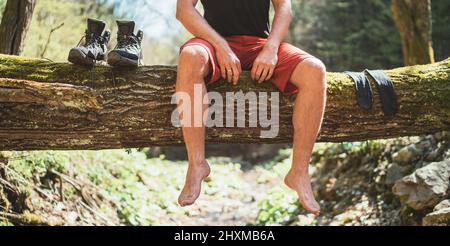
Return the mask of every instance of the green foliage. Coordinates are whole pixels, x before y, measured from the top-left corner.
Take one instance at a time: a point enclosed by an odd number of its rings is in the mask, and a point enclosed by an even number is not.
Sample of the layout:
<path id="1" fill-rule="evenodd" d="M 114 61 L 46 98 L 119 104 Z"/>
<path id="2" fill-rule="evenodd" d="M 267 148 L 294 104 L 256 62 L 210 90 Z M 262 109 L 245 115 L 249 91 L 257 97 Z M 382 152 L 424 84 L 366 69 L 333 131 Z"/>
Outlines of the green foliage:
<path id="1" fill-rule="evenodd" d="M 67 152 L 51 151 L 38 151 L 34 152 L 29 152 L 25 154 L 22 152 L 13 152 L 11 155 L 8 166 L 22 175 L 26 179 L 31 179 L 34 177 L 42 177 L 46 175 L 48 170 L 52 169 L 59 172 L 63 171 L 67 169 L 70 162 L 69 155 Z"/>
<path id="2" fill-rule="evenodd" d="M 13 226 L 9 221 L 5 220 L 4 220 L 0 218 L 0 227 L 3 226 Z"/>
<path id="3" fill-rule="evenodd" d="M 258 214 L 255 223 L 257 225 L 271 226 L 284 225 L 290 225 L 303 210 L 302 210 L 295 193 L 280 183 L 279 185 L 267 191 L 263 197 L 258 203 Z M 255 167 L 261 175 L 258 178 L 258 184 L 262 184 L 272 182 L 276 180 L 282 181 L 285 175 L 289 170 L 292 162 L 291 157 L 292 149 L 282 149 L 276 157 L 259 167 Z"/>
<path id="4" fill-rule="evenodd" d="M 388 140 L 375 140 L 377 141 L 336 143 L 322 143 L 316 144 L 313 154 L 312 159 L 311 173 L 314 175 L 317 170 L 316 165 L 323 165 L 324 163 L 345 161 L 345 160 L 356 165 L 363 161 L 371 161 L 376 163 L 380 157 L 381 150 L 384 150 Z M 258 204 L 258 215 L 256 221 L 256 225 L 290 225 L 297 222 L 297 217 L 305 213 L 298 201 L 295 193 L 286 187 L 279 186 L 269 190 Z M 280 156 L 262 166 L 266 169 L 259 178 L 266 182 L 277 179 L 281 180 L 288 171 L 291 163 L 291 160 L 287 154 L 292 152 L 291 148 L 280 151 Z M 315 225 L 318 221 L 312 220 L 307 225 Z M 366 159 L 366 154 L 370 154 L 370 159 Z"/>
<path id="5" fill-rule="evenodd" d="M 365 68 L 390 68 L 402 65 L 402 58 L 400 38 L 391 16 L 390 5 L 390 0 L 326 0 L 324 1 L 294 1 L 294 13 L 295 17 L 291 29 L 290 40 L 324 60 L 330 70 L 336 71 L 353 70 L 361 70 Z"/>
<path id="6" fill-rule="evenodd" d="M 275 189 L 269 192 L 265 199 L 258 204 L 258 209 L 259 211 L 256 222 L 256 225 L 273 226 L 284 225 L 288 225 L 294 221 L 297 216 L 300 212 L 300 206 L 297 199 L 293 196 L 288 193 L 285 189 Z"/>
<path id="7" fill-rule="evenodd" d="M 149 164 L 144 153 L 135 151 L 130 152 L 124 151 L 101 151 L 99 152 L 83 152 L 83 155 L 77 155 L 72 157 L 77 158 L 84 158 L 74 168 L 81 177 L 89 180 L 104 191 L 104 195 L 112 200 L 116 204 L 119 217 L 127 224 L 132 225 L 151 225 L 156 223 L 152 216 L 157 211 L 161 209 L 156 201 L 159 193 L 153 192 L 140 181 L 139 176 L 141 172 L 148 172 L 148 169 L 153 170 L 148 166 Z"/>
<path id="8" fill-rule="evenodd" d="M 290 158 L 292 153 L 291 149 L 281 149 L 277 152 L 279 153 L 272 159 L 262 163 L 260 165 L 266 169 L 271 169 L 278 165 L 281 162 Z"/>
<path id="9" fill-rule="evenodd" d="M 114 204 L 114 209 L 104 208 L 106 214 L 117 213 L 113 216 L 118 217 L 123 224 L 136 226 L 157 225 L 161 222 L 161 217 L 176 216 L 188 216 L 192 212 L 192 208 L 182 208 L 177 205 L 177 197 L 183 185 L 183 181 L 187 168 L 187 162 L 174 162 L 159 158 L 147 159 L 146 153 L 136 150 L 107 150 L 103 151 L 44 151 L 22 152 L 3 152 L 2 156 L 9 157 L 10 174 L 18 180 L 23 180 L 27 183 L 31 184 L 45 176 L 51 168 L 70 176 L 80 182 L 94 185 L 103 197 Z M 244 199 L 242 189 L 250 191 L 252 188 L 242 181 L 240 165 L 232 162 L 226 158 L 212 158 L 214 173 L 214 177 L 207 180 L 203 187 L 204 193 L 214 198 L 224 200 L 233 199 Z M 65 186 L 64 194 L 67 200 L 76 193 L 72 186 Z M 39 207 L 38 200 L 33 203 L 35 209 L 43 210 L 49 208 Z M 23 187 L 22 191 L 27 191 L 29 187 Z"/>
<path id="10" fill-rule="evenodd" d="M 336 71 L 371 69 L 399 67 L 403 65 L 403 60 L 400 37 L 392 17 L 391 8 L 391 0 L 339 0 L 307 1 L 293 0 L 294 17 L 289 37 L 290 41 L 324 60 L 329 70 Z M 445 0 L 432 0 L 433 20 L 433 40 L 437 60 L 442 60 L 450 56 L 450 29 L 449 22 L 450 2 Z"/>
<path id="11" fill-rule="evenodd" d="M 329 143 L 317 144 L 313 153 L 310 169 L 316 194 L 321 200 L 323 214 L 319 220 L 309 217 L 299 203 L 295 192 L 283 185 L 283 179 L 290 167 L 292 149 L 281 150 L 278 156 L 264 164 L 243 171 L 241 165 L 229 158 L 211 158 L 212 174 L 202 185 L 202 195 L 196 206 L 182 208 L 177 205 L 177 197 L 182 187 L 188 164 L 184 161 L 177 162 L 165 160 L 164 157 L 148 159 L 145 152 L 136 150 L 70 151 L 0 152 L 0 157 L 9 159 L 7 172 L 10 184 L 24 183 L 38 187 L 50 193 L 52 188 L 45 189 L 46 180 L 52 179 L 47 175 L 49 169 L 55 169 L 81 184 L 94 187 L 103 203 L 99 203 L 103 213 L 118 220 L 123 225 L 143 225 L 194 224 L 201 225 L 206 220 L 222 223 L 241 221 L 253 225 L 307 225 L 328 224 L 332 221 L 346 223 L 351 220 L 351 211 L 372 209 L 383 204 L 394 205 L 390 188 L 386 188 L 384 183 L 387 170 L 392 157 L 391 153 L 397 152 L 411 141 L 418 141 L 413 139 L 382 140 L 352 143 Z M 53 208 L 44 197 L 33 195 L 32 190 L 20 186 L 20 194 L 25 194 L 33 200 L 33 211 L 52 211 L 61 205 L 56 203 Z M 79 194 L 72 189 L 70 185 L 65 185 L 64 191 L 66 203 L 72 196 L 74 201 L 80 200 Z M 18 205 L 17 199 L 7 201 L 7 205 L 0 205 L 0 210 Z M 439 134 L 439 139 L 445 142 L 446 135 Z M 0 221 L 0 225 L 8 225 L 7 221 Z M 367 217 L 362 219 L 361 223 L 369 221 Z M 382 192 L 374 191 L 375 186 Z M 58 202 L 51 198 L 50 203 Z M 368 201 L 377 202 L 369 205 Z"/>
<path id="12" fill-rule="evenodd" d="M 0 0 L 0 14 L 3 13 L 4 8 L 7 0 Z"/>
<path id="13" fill-rule="evenodd" d="M 450 20 L 450 1 L 446 0 L 432 0 L 431 3 L 432 3 L 433 25 L 433 45 L 435 53 L 436 59 L 438 61 L 446 59 L 450 56 L 450 24 L 449 26 Z"/>

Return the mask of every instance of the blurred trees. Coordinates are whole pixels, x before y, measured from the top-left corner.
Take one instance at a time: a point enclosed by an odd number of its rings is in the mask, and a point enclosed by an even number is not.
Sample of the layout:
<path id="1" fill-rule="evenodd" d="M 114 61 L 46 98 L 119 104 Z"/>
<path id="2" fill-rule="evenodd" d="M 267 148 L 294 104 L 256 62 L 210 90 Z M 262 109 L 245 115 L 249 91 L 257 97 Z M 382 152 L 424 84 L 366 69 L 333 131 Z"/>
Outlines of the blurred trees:
<path id="1" fill-rule="evenodd" d="M 294 17 L 288 40 L 324 60 L 330 70 L 336 71 L 353 70 L 361 70 L 365 68 L 391 68 L 403 65 L 401 40 L 398 29 L 396 28 L 391 9 L 391 0 L 317 0 L 313 1 L 307 0 L 293 0 Z M 450 4 L 449 0 L 432 0 L 431 4 L 433 15 L 433 42 L 436 58 L 442 60 L 450 56 Z"/>
<path id="2" fill-rule="evenodd" d="M 395 22 L 400 32 L 402 43 L 404 59 L 405 65 L 428 64 L 434 62 L 434 53 L 432 45 L 432 29 L 431 6 L 431 0 L 392 0 L 392 10 Z"/>
<path id="3" fill-rule="evenodd" d="M 435 53 L 435 58 L 439 61 L 449 57 L 450 55 L 450 0 L 432 0 L 432 8 L 433 30 L 432 34 L 433 38 L 433 45 Z"/>
<path id="4" fill-rule="evenodd" d="M 8 0 L 4 9 L 0 25 L 0 53 L 14 55 L 20 55 L 23 49 L 25 40 L 32 18 L 36 2 L 35 0 Z"/>
<path id="5" fill-rule="evenodd" d="M 391 68 L 403 65 L 401 38 L 395 24 L 391 10 L 391 0 L 293 0 L 294 17 L 288 41 L 306 50 L 324 60 L 330 70 L 336 71 L 353 70 L 361 70 L 365 68 Z M 145 32 L 145 39 L 143 43 L 145 63 L 150 65 L 159 64 L 176 64 L 179 46 L 191 36 L 176 22 L 173 15 L 174 7 L 170 2 L 159 2 L 152 0 L 38 0 L 36 6 L 35 13 L 29 30 L 23 55 L 27 56 L 48 58 L 57 61 L 65 61 L 69 49 L 77 44 L 83 34 L 86 27 L 85 21 L 87 17 L 101 18 L 108 22 L 108 28 L 112 28 L 114 35 L 116 26 L 113 21 L 117 18 L 125 18 L 135 20 L 138 27 L 143 28 Z M 450 56 L 450 14 L 450 1 L 446 0 L 431 0 L 433 15 L 433 43 L 436 59 L 441 60 Z M 62 27 L 56 30 L 51 37 L 50 42 L 46 45 L 51 30 L 63 23 Z M 5 5 L 7 0 L 0 0 L 0 16 Z M 109 48 L 115 45 L 114 36 Z"/>
<path id="6" fill-rule="evenodd" d="M 305 1 L 293 0 L 293 9 L 295 17 L 291 26 L 290 41 L 303 48 L 322 59 L 330 70 L 336 71 L 353 70 L 362 70 L 366 68 L 390 68 L 402 65 L 401 54 L 401 45 L 398 32 L 395 28 L 390 9 L 391 0 L 329 0 Z"/>
<path id="7" fill-rule="evenodd" d="M 175 64 L 178 56 L 178 46 L 188 38 L 184 31 L 180 33 L 177 29 L 172 27 L 172 35 L 161 35 L 164 40 L 158 39 L 150 39 L 148 30 L 156 29 L 158 28 L 147 28 L 153 25 L 160 25 L 151 20 L 161 18 L 162 13 L 155 10 L 157 5 L 148 3 L 152 1 L 140 1 L 94 0 L 38 0 L 36 6 L 35 15 L 32 22 L 23 55 L 31 57 L 38 57 L 50 59 L 54 61 L 66 61 L 69 49 L 77 44 L 84 34 L 86 27 L 86 19 L 89 17 L 101 19 L 107 22 L 107 28 L 111 29 L 113 34 L 109 47 L 111 50 L 116 44 L 115 40 L 116 30 L 115 19 L 131 19 L 136 21 L 137 28 L 141 28 L 146 27 L 144 34 L 145 39 L 143 43 L 145 64 L 153 65 L 160 64 Z M 53 32 L 51 36 L 50 41 L 47 45 L 51 30 L 60 26 L 61 24 L 65 24 Z M 172 19 L 172 15 L 165 13 L 165 21 Z M 0 9 L 1 3 L 6 0 L 0 0 Z"/>

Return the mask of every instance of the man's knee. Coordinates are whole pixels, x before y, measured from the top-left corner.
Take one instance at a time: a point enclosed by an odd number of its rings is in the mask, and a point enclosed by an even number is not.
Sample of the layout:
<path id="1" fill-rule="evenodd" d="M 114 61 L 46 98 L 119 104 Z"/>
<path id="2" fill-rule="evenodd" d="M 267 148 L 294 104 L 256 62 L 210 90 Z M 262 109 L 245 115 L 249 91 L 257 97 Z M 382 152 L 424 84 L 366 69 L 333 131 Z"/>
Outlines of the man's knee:
<path id="1" fill-rule="evenodd" d="M 327 86 L 326 75 L 326 67 L 322 61 L 316 58 L 309 58 L 300 63 L 295 71 L 300 74 L 300 76 L 296 76 L 297 80 L 295 83 L 300 89 L 322 90 L 326 90 Z"/>
<path id="2" fill-rule="evenodd" d="M 192 45 L 183 48 L 180 54 L 179 63 L 179 68 L 185 68 L 184 72 L 192 73 L 196 75 L 206 76 L 209 70 L 209 57 L 207 51 L 203 47 L 196 45 Z"/>
<path id="3" fill-rule="evenodd" d="M 324 63 L 320 60 L 316 58 L 305 59 L 305 64 L 307 65 L 307 69 L 308 69 L 313 73 L 319 76 L 325 76 L 326 72 L 326 67 Z"/>

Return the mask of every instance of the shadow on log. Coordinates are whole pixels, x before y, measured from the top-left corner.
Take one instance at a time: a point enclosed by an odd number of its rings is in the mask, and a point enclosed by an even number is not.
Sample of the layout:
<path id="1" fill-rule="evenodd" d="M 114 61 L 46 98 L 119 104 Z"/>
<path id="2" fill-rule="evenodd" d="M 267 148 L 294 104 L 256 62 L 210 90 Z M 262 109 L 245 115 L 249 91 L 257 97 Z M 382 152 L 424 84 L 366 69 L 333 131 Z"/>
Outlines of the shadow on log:
<path id="1" fill-rule="evenodd" d="M 170 119 L 175 106 L 171 103 L 176 77 L 176 67 L 158 66 L 145 66 L 135 70 L 119 70 L 100 65 L 93 70 L 74 65 L 12 56 L 0 56 L 0 150 L 33 150 L 52 149 L 57 150 L 130 148 L 160 145 L 172 145 L 182 143 L 181 130 L 172 126 Z M 357 107 L 353 82 L 347 75 L 340 73 L 328 73 L 328 101 L 325 119 L 319 141 L 326 142 L 356 141 L 426 134 L 450 129 L 450 59 L 435 64 L 402 68 L 386 71 L 393 81 L 397 90 L 401 107 L 398 115 L 393 118 L 384 117 L 380 102 L 372 80 L 375 96 L 375 104 L 370 112 Z M 207 130 L 207 143 L 291 143 L 292 135 L 291 119 L 294 97 L 280 97 L 280 131 L 277 138 L 269 139 L 260 138 L 262 128 L 211 128 Z M 227 92 L 250 91 L 271 92 L 277 90 L 269 84 L 258 85 L 252 82 L 248 73 L 244 73 L 240 80 L 240 86 L 233 87 L 227 83 L 219 83 L 207 89 L 223 93 Z"/>

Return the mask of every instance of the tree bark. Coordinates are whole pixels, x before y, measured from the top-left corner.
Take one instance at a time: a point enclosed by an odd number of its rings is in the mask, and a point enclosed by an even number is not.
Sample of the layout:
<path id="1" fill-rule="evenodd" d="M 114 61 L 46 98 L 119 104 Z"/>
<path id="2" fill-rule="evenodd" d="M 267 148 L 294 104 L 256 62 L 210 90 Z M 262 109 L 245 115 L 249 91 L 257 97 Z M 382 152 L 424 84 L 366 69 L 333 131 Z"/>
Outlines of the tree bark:
<path id="1" fill-rule="evenodd" d="M 34 0 L 8 0 L 5 7 L 0 25 L 0 53 L 5 54 L 16 55 L 20 55 L 23 50 L 25 40 L 28 29 L 31 23 L 36 1 Z"/>
<path id="2" fill-rule="evenodd" d="M 0 150 L 81 149 L 130 148 L 157 145 L 171 145 L 183 143 L 181 130 L 172 126 L 170 118 L 175 106 L 171 104 L 176 76 L 176 68 L 163 66 L 145 66 L 132 71 L 113 69 L 109 67 L 99 66 L 92 70 L 74 65 L 10 56 L 0 56 Z M 375 102 L 372 111 L 366 111 L 357 106 L 354 85 L 347 75 L 339 73 L 329 73 L 328 101 L 325 118 L 319 141 L 325 142 L 360 141 L 426 134 L 450 129 L 450 59 L 436 64 L 401 68 L 386 71 L 395 84 L 401 106 L 398 115 L 392 118 L 385 117 L 382 111 L 376 88 L 373 83 Z M 261 128 L 208 128 L 207 133 L 207 143 L 289 143 L 292 139 L 291 118 L 295 96 L 289 97 L 282 96 L 280 102 L 280 135 L 273 139 L 260 139 Z M 217 83 L 207 89 L 223 93 L 231 91 L 252 91 L 271 92 L 276 90 L 268 83 L 258 85 L 252 82 L 248 73 L 244 73 L 240 80 L 240 86 L 233 87 L 227 83 Z"/>
<path id="3" fill-rule="evenodd" d="M 402 42 L 404 61 L 406 66 L 421 64 L 427 64 L 435 62 L 434 53 L 432 45 L 432 23 L 431 0 L 392 0 L 392 10 L 395 22 L 399 30 Z"/>

